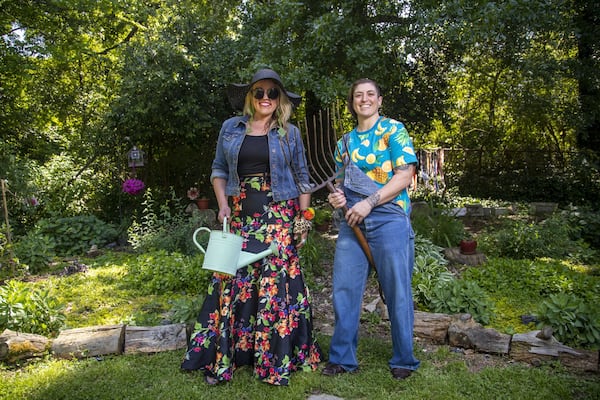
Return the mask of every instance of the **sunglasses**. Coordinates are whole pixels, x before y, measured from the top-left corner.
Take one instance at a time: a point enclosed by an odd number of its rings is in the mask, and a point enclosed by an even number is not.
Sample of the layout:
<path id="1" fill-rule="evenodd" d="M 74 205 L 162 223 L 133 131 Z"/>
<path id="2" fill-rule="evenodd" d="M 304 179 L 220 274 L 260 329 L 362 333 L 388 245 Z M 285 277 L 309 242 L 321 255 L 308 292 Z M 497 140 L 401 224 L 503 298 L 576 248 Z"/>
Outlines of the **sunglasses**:
<path id="1" fill-rule="evenodd" d="M 267 97 L 272 100 L 274 100 L 278 98 L 280 93 L 279 89 L 277 87 L 273 87 L 267 90 Z M 255 99 L 259 100 L 263 99 L 265 92 L 266 91 L 262 88 L 257 88 L 252 91 Z"/>

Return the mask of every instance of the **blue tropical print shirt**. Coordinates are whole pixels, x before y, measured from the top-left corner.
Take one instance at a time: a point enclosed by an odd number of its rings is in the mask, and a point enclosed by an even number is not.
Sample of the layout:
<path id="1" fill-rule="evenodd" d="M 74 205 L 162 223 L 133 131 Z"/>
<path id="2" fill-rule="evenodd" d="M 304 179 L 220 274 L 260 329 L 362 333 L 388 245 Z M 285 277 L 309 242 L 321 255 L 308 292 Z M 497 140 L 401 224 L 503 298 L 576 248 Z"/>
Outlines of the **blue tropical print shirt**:
<path id="1" fill-rule="evenodd" d="M 347 141 L 345 146 L 343 137 L 337 142 L 338 150 L 335 159 L 337 167 L 341 169 L 343 164 L 342 156 L 347 149 L 351 161 L 376 183 L 380 188 L 388 183 L 394 174 L 394 168 L 409 164 L 414 164 L 418 162 L 411 139 L 403 123 L 387 117 L 380 117 L 375 125 L 367 131 L 359 132 L 356 128 L 345 135 Z M 408 212 L 410 208 L 410 201 L 408 190 L 404 189 L 393 201 Z"/>

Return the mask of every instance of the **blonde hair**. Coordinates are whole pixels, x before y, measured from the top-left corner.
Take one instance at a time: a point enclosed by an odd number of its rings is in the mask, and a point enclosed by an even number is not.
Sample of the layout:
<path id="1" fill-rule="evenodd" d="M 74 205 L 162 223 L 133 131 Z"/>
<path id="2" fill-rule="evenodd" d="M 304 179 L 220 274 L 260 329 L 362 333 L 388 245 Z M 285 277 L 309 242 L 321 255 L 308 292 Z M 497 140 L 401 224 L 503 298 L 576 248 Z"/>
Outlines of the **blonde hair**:
<path id="1" fill-rule="evenodd" d="M 288 133 L 288 124 L 292 114 L 293 106 L 286 93 L 275 80 L 276 85 L 280 92 L 278 105 L 272 116 L 269 126 L 269 130 L 275 127 L 281 127 Z M 251 88 L 246 95 L 242 114 L 250 116 L 251 119 L 256 111 L 253 105 L 253 94 Z"/>

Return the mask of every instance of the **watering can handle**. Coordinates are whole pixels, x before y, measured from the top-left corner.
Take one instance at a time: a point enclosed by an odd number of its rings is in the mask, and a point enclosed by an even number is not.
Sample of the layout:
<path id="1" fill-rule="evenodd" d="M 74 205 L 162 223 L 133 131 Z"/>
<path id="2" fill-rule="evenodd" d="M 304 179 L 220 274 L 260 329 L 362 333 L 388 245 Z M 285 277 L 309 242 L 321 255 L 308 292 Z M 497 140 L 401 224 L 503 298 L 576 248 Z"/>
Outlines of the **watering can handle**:
<path id="1" fill-rule="evenodd" d="M 223 230 L 222 228 L 223 237 L 224 237 L 227 235 L 225 234 L 229 232 L 229 227 L 227 223 L 227 217 L 225 216 L 223 220 Z"/>
<path id="2" fill-rule="evenodd" d="M 209 232 L 210 234 L 211 230 L 209 228 L 203 227 L 199 227 L 201 228 L 196 229 L 192 237 L 194 243 L 202 252 L 202 253 L 206 254 L 206 251 L 203 246 L 199 244 L 196 237 L 199 232 L 204 231 Z"/>
<path id="3" fill-rule="evenodd" d="M 196 237 L 199 232 L 204 231 L 211 233 L 210 229 L 205 227 L 201 227 L 197 229 L 196 229 L 192 237 L 194 243 L 202 252 L 202 253 L 206 254 L 206 250 L 203 246 L 199 244 Z M 223 223 L 223 227 L 222 236 L 225 237 L 229 232 L 229 227 L 227 223 L 227 217 L 224 217 Z"/>

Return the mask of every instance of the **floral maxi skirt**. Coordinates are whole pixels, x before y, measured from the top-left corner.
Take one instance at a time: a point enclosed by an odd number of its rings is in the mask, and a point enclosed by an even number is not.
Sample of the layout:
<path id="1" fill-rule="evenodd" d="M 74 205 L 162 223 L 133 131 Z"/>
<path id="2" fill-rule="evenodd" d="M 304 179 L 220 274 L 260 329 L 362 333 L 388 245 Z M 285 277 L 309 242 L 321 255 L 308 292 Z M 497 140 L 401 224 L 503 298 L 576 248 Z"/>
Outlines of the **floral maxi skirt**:
<path id="1" fill-rule="evenodd" d="M 297 200 L 273 202 L 269 177 L 249 177 L 242 179 L 240 196 L 234 197 L 231 227 L 233 232 L 244 237 L 243 250 L 255 253 L 263 250 L 275 241 L 280 255 L 271 255 L 250 265 L 238 269 L 235 276 L 214 273 L 181 366 L 182 370 L 203 370 L 205 374 L 216 378 L 220 381 L 230 380 L 235 369 L 245 365 L 253 366 L 254 375 L 264 382 L 277 385 L 287 385 L 291 372 L 298 370 L 315 370 L 321 358 L 320 351 L 312 332 L 312 311 L 309 299 L 309 291 L 304 282 L 293 237 L 293 220 L 298 210 Z"/>

